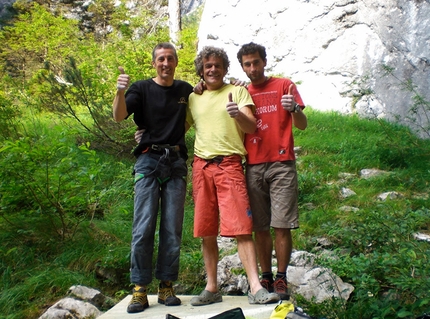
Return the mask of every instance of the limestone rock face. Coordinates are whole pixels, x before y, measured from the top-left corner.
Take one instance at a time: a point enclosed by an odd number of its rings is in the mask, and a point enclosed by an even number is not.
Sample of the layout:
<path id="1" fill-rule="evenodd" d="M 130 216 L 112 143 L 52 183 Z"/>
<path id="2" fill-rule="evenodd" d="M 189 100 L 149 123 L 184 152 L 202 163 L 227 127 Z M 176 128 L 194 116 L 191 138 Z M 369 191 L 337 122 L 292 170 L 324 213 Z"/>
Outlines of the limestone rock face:
<path id="1" fill-rule="evenodd" d="M 399 121 L 412 127 L 429 124 L 425 118 L 423 106 L 419 107 L 417 115 L 409 112 L 413 104 L 413 97 L 417 94 L 430 102 L 430 14 L 430 2 L 426 0 L 387 0 L 383 1 L 363 0 L 291 0 L 287 1 L 269 0 L 206 0 L 198 35 L 199 39 L 199 49 L 207 45 L 222 47 L 227 51 L 231 64 L 228 76 L 247 80 L 235 56 L 241 45 L 252 41 L 264 45 L 268 54 L 268 63 L 266 69 L 268 74 L 286 76 L 299 83 L 299 90 L 305 103 L 315 109 L 324 111 L 332 110 L 347 114 L 356 112 L 364 116 L 376 116 Z M 404 84 L 410 80 L 415 86 L 415 94 L 405 89 Z M 430 136 L 428 128 L 424 133 L 424 137 Z M 408 115 L 412 115 L 412 119 L 408 121 Z"/>

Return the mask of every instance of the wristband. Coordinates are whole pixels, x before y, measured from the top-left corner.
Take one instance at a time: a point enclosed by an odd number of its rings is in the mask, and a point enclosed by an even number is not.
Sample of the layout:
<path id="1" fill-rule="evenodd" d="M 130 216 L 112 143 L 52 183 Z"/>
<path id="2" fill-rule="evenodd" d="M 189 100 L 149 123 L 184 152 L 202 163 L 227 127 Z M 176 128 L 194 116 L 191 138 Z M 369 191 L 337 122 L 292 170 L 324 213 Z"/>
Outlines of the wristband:
<path id="1" fill-rule="evenodd" d="M 292 111 L 289 112 L 294 113 L 295 113 L 300 111 L 301 109 L 299 105 L 300 104 L 295 103 L 295 104 Z"/>

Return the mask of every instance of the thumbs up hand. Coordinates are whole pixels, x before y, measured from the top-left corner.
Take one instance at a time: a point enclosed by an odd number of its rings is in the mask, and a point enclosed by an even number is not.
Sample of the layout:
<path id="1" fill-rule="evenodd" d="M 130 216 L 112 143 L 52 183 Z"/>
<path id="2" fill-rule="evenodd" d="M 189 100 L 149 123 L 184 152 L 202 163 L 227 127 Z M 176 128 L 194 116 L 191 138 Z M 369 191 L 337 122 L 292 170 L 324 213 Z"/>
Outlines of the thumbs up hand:
<path id="1" fill-rule="evenodd" d="M 294 84 L 290 84 L 287 95 L 283 95 L 281 99 L 281 104 L 284 109 L 285 110 L 291 112 L 295 112 L 296 102 L 294 101 L 294 97 L 292 93 L 294 86 Z"/>
<path id="2" fill-rule="evenodd" d="M 125 74 L 124 68 L 120 66 L 118 68 L 119 72 L 120 70 L 120 75 L 118 76 L 117 83 L 117 89 L 120 91 L 124 91 L 128 88 L 130 80 L 130 79 L 129 75 Z"/>
<path id="3" fill-rule="evenodd" d="M 232 93 L 230 92 L 228 96 L 229 101 L 228 102 L 226 106 L 227 111 L 231 118 L 236 118 L 239 114 L 239 110 L 238 106 L 234 101 L 233 103 L 232 97 Z"/>

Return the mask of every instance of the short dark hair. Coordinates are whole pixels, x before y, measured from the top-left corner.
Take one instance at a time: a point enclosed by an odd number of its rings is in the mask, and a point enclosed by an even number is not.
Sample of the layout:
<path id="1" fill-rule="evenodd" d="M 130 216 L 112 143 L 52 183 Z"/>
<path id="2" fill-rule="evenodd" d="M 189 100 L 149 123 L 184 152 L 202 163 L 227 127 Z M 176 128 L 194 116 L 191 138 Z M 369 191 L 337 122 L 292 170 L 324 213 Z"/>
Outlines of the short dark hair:
<path id="1" fill-rule="evenodd" d="M 203 59 L 206 59 L 210 57 L 210 56 L 221 57 L 223 61 L 223 64 L 226 70 L 228 70 L 230 65 L 230 63 L 226 52 L 222 48 L 218 48 L 211 46 L 205 46 L 198 54 L 195 60 L 194 61 L 196 73 L 199 77 L 203 71 Z"/>
<path id="2" fill-rule="evenodd" d="M 174 58 L 175 56 L 176 61 L 178 61 L 178 58 L 175 46 L 172 44 L 168 42 L 163 42 L 158 44 L 154 47 L 154 48 L 152 52 L 152 61 L 154 62 L 156 58 L 156 51 L 160 49 L 172 49 L 174 53 Z"/>
<path id="3" fill-rule="evenodd" d="M 264 46 L 251 42 L 243 45 L 240 49 L 237 54 L 237 58 L 240 64 L 242 65 L 242 56 L 245 55 L 253 54 L 257 52 L 258 52 L 263 61 L 266 61 L 266 50 Z"/>

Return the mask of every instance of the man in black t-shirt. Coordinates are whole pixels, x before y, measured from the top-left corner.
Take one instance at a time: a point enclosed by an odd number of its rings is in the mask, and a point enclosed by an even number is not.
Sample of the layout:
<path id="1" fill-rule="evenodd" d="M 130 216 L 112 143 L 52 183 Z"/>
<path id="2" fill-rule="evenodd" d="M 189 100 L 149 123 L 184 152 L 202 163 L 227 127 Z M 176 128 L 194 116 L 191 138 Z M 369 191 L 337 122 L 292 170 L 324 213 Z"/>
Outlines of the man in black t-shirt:
<path id="1" fill-rule="evenodd" d="M 159 230 L 159 243 L 155 277 L 160 281 L 158 293 L 158 302 L 168 306 L 179 305 L 182 301 L 173 293 L 172 282 L 178 279 L 180 249 L 186 189 L 187 165 L 187 149 L 185 143 L 185 121 L 189 95 L 194 88 L 186 82 L 174 79 L 175 70 L 178 64 L 178 58 L 174 46 L 169 43 L 160 43 L 154 49 L 152 55 L 152 64 L 158 73 L 155 78 L 137 81 L 129 87 L 130 77 L 119 67 L 121 73 L 117 80 L 117 92 L 113 104 L 113 114 L 115 121 L 120 122 L 133 114 L 134 122 L 143 133 L 137 148 L 133 151 L 137 159 L 134 168 L 134 214 L 131 249 L 131 282 L 135 284 L 132 298 L 126 311 L 130 313 L 140 312 L 149 306 L 147 296 L 146 286 L 152 281 L 152 260 L 154 248 L 154 239 L 159 205 L 161 201 L 161 214 Z"/>

